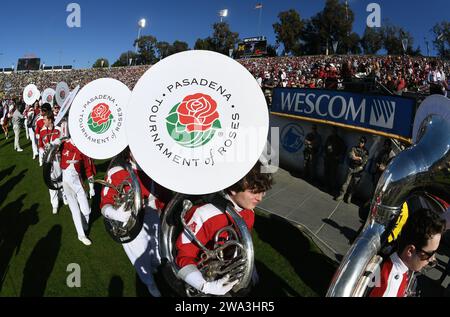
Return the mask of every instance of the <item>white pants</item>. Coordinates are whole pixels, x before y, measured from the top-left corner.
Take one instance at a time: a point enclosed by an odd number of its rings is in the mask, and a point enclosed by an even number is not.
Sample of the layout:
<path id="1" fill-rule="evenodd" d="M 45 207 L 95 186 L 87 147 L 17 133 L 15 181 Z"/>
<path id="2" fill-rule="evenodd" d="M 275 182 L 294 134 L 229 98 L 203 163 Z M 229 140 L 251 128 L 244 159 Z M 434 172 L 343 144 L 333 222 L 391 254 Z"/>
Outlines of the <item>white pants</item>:
<path id="1" fill-rule="evenodd" d="M 91 212 L 86 194 L 81 182 L 80 177 L 78 173 L 73 166 L 68 167 L 70 168 L 63 170 L 63 188 L 72 216 L 73 220 L 77 233 L 79 237 L 86 237 L 85 231 L 89 223 L 89 217 Z"/>
<path id="2" fill-rule="evenodd" d="M 34 156 L 38 156 L 38 151 L 36 143 L 35 134 L 35 133 L 32 128 L 28 128 L 29 133 L 32 145 L 33 155 Z"/>
<path id="3" fill-rule="evenodd" d="M 20 126 L 18 125 L 14 125 L 13 127 L 14 135 L 15 133 L 14 149 L 17 150 L 21 149 L 20 146 L 19 142 L 20 134 Z"/>
<path id="4" fill-rule="evenodd" d="M 60 190 L 53 190 L 49 189 L 50 199 L 53 209 L 58 209 L 60 196 L 62 196 L 62 191 Z M 59 161 L 54 161 L 53 164 L 53 170 L 51 174 L 51 178 L 55 179 L 61 176 L 61 170 Z"/>
<path id="5" fill-rule="evenodd" d="M 157 267 L 161 264 L 161 260 L 159 252 L 159 237 L 160 219 L 158 213 L 153 209 L 147 206 L 145 209 L 144 221 L 142 229 L 136 238 L 132 241 L 122 245 L 128 257 L 135 268 L 141 280 L 147 287 L 152 296 L 156 297 L 160 297 L 161 295 L 154 280 L 153 273 L 157 271 Z"/>
<path id="6" fill-rule="evenodd" d="M 27 140 L 28 140 L 30 139 L 29 134 L 29 129 L 27 128 L 28 120 L 29 119 L 25 119 L 24 122 L 24 127 L 26 135 Z"/>

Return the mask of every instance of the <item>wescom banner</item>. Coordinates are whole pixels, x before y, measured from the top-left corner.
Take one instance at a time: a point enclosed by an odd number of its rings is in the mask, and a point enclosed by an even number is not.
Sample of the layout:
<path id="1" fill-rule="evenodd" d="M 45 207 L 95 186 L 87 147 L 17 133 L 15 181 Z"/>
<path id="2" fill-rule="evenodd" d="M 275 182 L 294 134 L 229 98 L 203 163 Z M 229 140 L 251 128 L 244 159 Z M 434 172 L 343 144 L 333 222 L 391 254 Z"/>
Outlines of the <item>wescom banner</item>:
<path id="1" fill-rule="evenodd" d="M 274 91 L 271 112 L 286 114 L 302 117 L 334 122 L 338 123 L 382 132 L 407 138 L 411 138 L 412 134 L 412 126 L 414 118 L 415 99 L 393 96 L 384 96 L 353 93 L 347 92 L 316 89 L 288 88 L 276 88 Z"/>

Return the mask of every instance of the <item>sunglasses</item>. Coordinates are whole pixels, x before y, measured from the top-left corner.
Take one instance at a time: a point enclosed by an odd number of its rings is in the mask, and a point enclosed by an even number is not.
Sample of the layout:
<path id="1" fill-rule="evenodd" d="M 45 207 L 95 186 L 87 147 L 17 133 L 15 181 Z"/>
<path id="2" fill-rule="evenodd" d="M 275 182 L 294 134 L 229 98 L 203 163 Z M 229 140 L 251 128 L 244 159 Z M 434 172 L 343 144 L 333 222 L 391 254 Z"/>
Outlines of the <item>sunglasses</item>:
<path id="1" fill-rule="evenodd" d="M 425 251 L 421 249 L 416 250 L 424 255 L 425 256 L 419 256 L 420 259 L 424 261 L 424 260 L 428 260 L 434 256 L 436 254 L 437 250 L 431 251 L 432 252 L 428 251 Z"/>

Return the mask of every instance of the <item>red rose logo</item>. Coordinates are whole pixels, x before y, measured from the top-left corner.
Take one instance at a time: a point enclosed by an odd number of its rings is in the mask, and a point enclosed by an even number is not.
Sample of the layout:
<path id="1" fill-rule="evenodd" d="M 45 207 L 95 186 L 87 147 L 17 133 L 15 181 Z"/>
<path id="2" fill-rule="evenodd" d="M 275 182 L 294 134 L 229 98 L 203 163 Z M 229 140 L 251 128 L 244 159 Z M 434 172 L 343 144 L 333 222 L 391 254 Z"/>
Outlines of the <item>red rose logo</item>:
<path id="1" fill-rule="evenodd" d="M 217 110 L 217 104 L 210 96 L 203 94 L 200 93 L 188 96 L 182 101 L 177 111 L 179 118 L 179 122 L 186 127 L 187 132 L 202 131 L 207 131 L 219 117 Z"/>
<path id="2" fill-rule="evenodd" d="M 109 121 L 111 113 L 111 112 L 108 105 L 103 103 L 101 103 L 94 107 L 92 111 L 91 115 L 93 122 L 97 125 L 101 125 Z"/>

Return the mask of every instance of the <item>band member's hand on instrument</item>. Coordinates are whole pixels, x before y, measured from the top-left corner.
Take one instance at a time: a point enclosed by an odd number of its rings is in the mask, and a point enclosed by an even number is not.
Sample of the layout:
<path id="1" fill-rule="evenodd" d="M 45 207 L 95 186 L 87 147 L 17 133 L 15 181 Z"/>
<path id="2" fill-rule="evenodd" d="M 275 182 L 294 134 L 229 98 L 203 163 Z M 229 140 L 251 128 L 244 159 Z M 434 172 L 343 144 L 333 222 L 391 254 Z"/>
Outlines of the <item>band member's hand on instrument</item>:
<path id="1" fill-rule="evenodd" d="M 122 206 L 117 209 L 114 208 L 110 205 L 106 205 L 104 208 L 104 215 L 108 218 L 117 221 L 122 222 L 125 224 L 127 223 L 131 215 L 131 211 L 126 211 L 125 208 L 125 204 L 122 205 Z"/>
<path id="2" fill-rule="evenodd" d="M 240 281 L 237 280 L 232 282 L 228 282 L 230 277 L 228 275 L 216 281 L 208 282 L 203 278 L 202 274 L 195 265 L 188 265 L 183 268 L 179 273 L 186 283 L 205 294 L 216 295 L 222 296 L 226 294 Z"/>
<path id="3" fill-rule="evenodd" d="M 53 145 L 58 146 L 62 144 L 60 143 L 62 143 L 60 138 L 56 139 L 50 143 L 52 144 L 50 145 Z"/>

